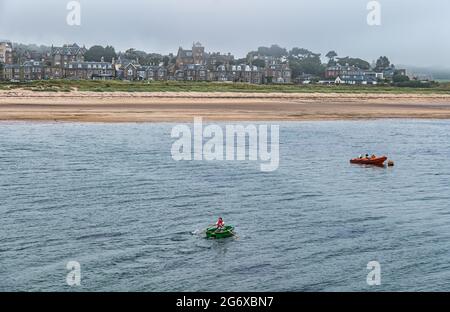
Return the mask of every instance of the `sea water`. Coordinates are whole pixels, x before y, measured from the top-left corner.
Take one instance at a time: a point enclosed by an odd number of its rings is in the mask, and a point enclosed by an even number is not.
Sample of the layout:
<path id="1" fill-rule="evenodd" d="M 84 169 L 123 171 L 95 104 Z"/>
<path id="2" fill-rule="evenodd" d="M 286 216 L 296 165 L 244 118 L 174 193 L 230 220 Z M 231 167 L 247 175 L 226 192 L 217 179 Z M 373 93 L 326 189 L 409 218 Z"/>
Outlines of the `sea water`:
<path id="1" fill-rule="evenodd" d="M 171 156 L 171 130 L 175 124 L 165 123 L 104 124 L 100 123 L 0 123 L 0 290 L 5 291 L 405 291 L 450 291 L 450 120 L 375 120 L 367 121 L 284 122 L 280 124 L 280 161 L 278 171 L 262 173 L 256 161 L 174 161 Z M 201 232 L 219 216 L 236 227 L 237 237 L 224 240 L 205 240 Z M 363 153 L 385 154 L 395 161 L 395 167 L 385 168 L 350 165 L 349 159 Z M 66 283 L 68 261 L 79 262 L 81 270 L 81 286 L 71 286 Z M 367 285 L 367 263 L 377 261 L 381 268 L 381 286 Z"/>

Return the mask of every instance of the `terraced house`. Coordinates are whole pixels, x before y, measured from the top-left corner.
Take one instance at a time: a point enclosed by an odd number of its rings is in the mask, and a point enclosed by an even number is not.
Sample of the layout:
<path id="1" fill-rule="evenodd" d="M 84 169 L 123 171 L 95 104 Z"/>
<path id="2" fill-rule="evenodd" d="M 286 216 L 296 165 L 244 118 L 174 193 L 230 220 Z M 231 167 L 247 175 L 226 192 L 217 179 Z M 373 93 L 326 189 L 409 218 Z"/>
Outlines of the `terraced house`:
<path id="1" fill-rule="evenodd" d="M 168 78 L 168 71 L 165 67 L 161 66 L 145 66 L 146 78 L 146 80 L 155 81 L 160 81 L 167 80 Z"/>
<path id="2" fill-rule="evenodd" d="M 50 79 L 54 77 L 54 71 L 49 68 L 45 66 L 44 62 L 31 60 L 25 62 L 21 65 L 17 64 L 9 64 L 5 65 L 4 72 L 4 79 L 11 81 L 28 81 L 37 80 Z M 62 73 L 61 71 L 57 73 Z"/>
<path id="3" fill-rule="evenodd" d="M 3 79 L 9 81 L 19 81 L 23 80 L 23 75 L 21 66 L 17 64 L 6 64 L 8 65 L 4 65 L 3 74 Z"/>
<path id="4" fill-rule="evenodd" d="M 208 70 L 206 65 L 196 64 L 189 64 L 182 66 L 180 69 L 175 72 L 175 80 L 182 81 L 207 81 L 208 79 Z"/>
<path id="5" fill-rule="evenodd" d="M 70 79 L 81 80 L 110 80 L 115 78 L 115 69 L 112 63 L 104 62 L 102 58 L 102 62 L 69 62 L 64 65 L 64 78 Z"/>
<path id="6" fill-rule="evenodd" d="M 193 44 L 192 49 L 187 51 L 180 47 L 175 61 L 164 66 L 162 64 L 149 66 L 140 64 L 138 59 L 130 60 L 120 55 L 117 61 L 105 62 L 102 56 L 100 62 L 85 61 L 86 48 L 75 44 L 67 44 L 60 47 L 51 46 L 51 51 L 43 54 L 40 61 L 29 60 L 21 64 L 6 64 L 0 78 L 13 81 L 26 81 L 48 79 L 95 80 L 121 79 L 131 81 L 139 81 L 143 80 L 152 81 L 172 80 L 183 81 L 209 81 L 238 82 L 256 84 L 271 82 L 278 83 L 291 83 L 291 71 L 287 64 L 269 64 L 265 69 L 247 64 L 235 64 L 234 57 L 231 53 L 223 54 L 218 52 L 212 53 L 206 53 L 203 46 L 198 42 Z"/>
<path id="7" fill-rule="evenodd" d="M 210 72 L 209 80 L 213 81 L 226 82 L 241 82 L 255 84 L 261 84 L 263 81 L 263 71 L 256 66 L 242 64 L 240 65 L 219 65 L 215 70 Z"/>
<path id="8" fill-rule="evenodd" d="M 219 52 L 214 52 L 216 53 L 211 53 L 207 54 L 207 57 L 206 62 L 208 66 L 208 68 L 214 68 L 214 66 L 225 65 L 229 65 L 233 63 L 234 61 L 234 56 L 230 53 L 226 54 L 222 54 Z"/>
<path id="9" fill-rule="evenodd" d="M 332 79 L 332 82 L 336 84 L 347 84 L 352 85 L 365 84 L 363 85 L 372 84 L 377 84 L 377 75 L 374 71 L 368 70 L 363 70 L 355 66 L 343 65 L 336 64 L 338 65 L 330 66 L 325 70 L 325 79 Z"/>
<path id="10" fill-rule="evenodd" d="M 32 61 L 27 61 L 22 64 L 23 72 L 23 80 L 40 80 L 45 79 L 45 75 L 44 64 L 42 61 L 38 61 L 30 60 Z"/>
<path id="11" fill-rule="evenodd" d="M 155 81 L 159 81 L 168 80 L 168 69 L 162 66 L 155 66 L 157 65 L 149 66 L 145 66 L 141 65 L 136 61 L 131 62 L 126 62 L 126 65 L 121 66 L 122 70 L 121 71 L 121 78 L 127 80 L 132 81 L 136 80 L 143 81 L 141 80 Z"/>
<path id="12" fill-rule="evenodd" d="M 63 67 L 67 64 L 73 62 L 84 62 L 84 56 L 87 51 L 86 47 L 80 47 L 76 43 L 69 45 L 65 45 L 61 47 L 57 47 L 51 46 L 51 63 L 54 67 L 58 66 Z"/>
<path id="13" fill-rule="evenodd" d="M 233 75 L 234 79 L 234 82 L 240 82 L 254 84 L 261 84 L 263 81 L 263 71 L 259 68 L 257 66 L 253 66 L 244 64 L 240 65 L 235 65 L 231 66 L 231 71 Z"/>
<path id="14" fill-rule="evenodd" d="M 267 66 L 265 72 L 265 82 L 268 83 L 272 83 L 287 84 L 292 82 L 292 74 L 291 70 L 287 64 L 273 64 Z"/>

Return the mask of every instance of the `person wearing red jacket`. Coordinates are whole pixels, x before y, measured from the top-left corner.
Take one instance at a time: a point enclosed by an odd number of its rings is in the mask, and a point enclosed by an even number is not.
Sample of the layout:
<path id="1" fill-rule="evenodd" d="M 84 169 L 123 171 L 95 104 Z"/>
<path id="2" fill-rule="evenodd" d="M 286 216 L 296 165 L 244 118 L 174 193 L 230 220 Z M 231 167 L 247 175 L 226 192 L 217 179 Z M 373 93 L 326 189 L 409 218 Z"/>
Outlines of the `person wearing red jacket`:
<path id="1" fill-rule="evenodd" d="M 224 226 L 224 222 L 222 218 L 223 217 L 219 217 L 219 218 L 216 224 L 217 228 L 218 229 L 222 229 Z"/>

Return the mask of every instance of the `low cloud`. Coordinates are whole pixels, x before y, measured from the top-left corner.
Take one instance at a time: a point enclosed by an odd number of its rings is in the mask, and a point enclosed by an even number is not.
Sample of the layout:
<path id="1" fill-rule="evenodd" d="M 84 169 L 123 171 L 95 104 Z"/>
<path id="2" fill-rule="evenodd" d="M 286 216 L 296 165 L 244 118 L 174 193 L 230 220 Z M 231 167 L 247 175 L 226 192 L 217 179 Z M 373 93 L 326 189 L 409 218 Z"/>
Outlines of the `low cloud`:
<path id="1" fill-rule="evenodd" d="M 436 65 L 447 65 L 450 48 L 449 34 L 450 30 L 450 0 L 400 0 L 392 1 L 380 0 L 382 7 L 382 26 L 371 27 L 366 24 L 366 0 L 212 0 L 129 0 L 125 1 L 93 0 L 80 0 L 82 7 L 82 26 L 71 27 L 66 24 L 67 0 L 0 0 L 0 37 L 17 42 L 51 44 L 75 42 L 89 46 L 95 44 L 111 44 L 120 50 L 132 47 L 148 51 L 164 53 L 175 52 L 180 44 L 186 47 L 199 40 L 211 51 L 231 52 L 239 56 L 262 45 L 276 43 L 289 48 L 295 46 L 305 47 L 323 54 L 333 49 L 343 56 L 361 57 L 371 61 L 382 55 L 389 55 L 394 63 L 411 64 L 423 66 Z"/>

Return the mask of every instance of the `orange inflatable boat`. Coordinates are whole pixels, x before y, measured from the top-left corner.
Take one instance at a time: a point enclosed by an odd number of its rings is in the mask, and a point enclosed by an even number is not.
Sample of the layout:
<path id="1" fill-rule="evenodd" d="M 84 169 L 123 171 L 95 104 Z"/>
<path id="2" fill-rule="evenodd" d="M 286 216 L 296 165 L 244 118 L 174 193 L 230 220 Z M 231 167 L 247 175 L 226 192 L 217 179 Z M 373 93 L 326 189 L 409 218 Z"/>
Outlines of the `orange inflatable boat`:
<path id="1" fill-rule="evenodd" d="M 386 155 L 381 157 L 369 158 L 358 158 L 352 159 L 349 161 L 353 164 L 373 165 L 382 166 L 387 159 Z"/>

